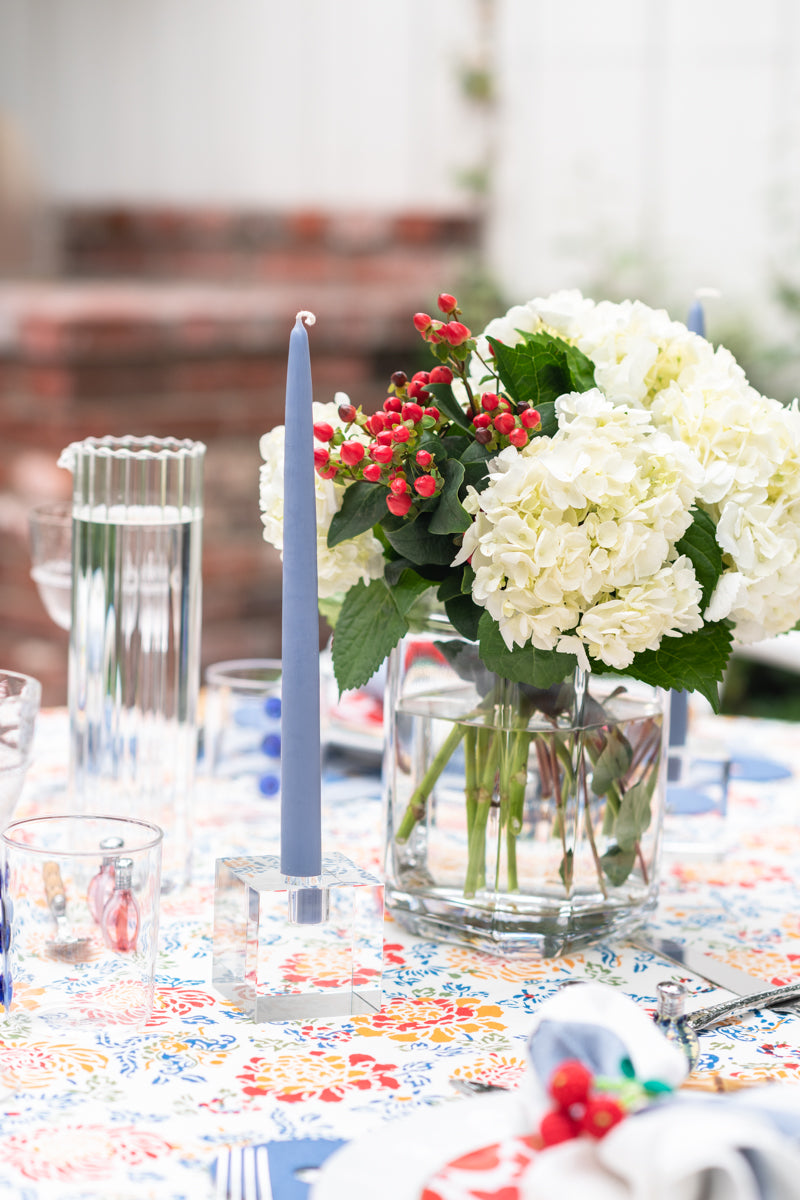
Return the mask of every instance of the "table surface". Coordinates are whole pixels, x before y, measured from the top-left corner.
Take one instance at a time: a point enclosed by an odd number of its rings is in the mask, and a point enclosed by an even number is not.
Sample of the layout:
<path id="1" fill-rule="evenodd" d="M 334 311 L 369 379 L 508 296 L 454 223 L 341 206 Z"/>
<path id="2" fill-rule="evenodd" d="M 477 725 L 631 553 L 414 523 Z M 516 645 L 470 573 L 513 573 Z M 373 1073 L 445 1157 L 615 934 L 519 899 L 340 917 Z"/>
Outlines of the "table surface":
<path id="1" fill-rule="evenodd" d="M 241 783 L 237 792 L 202 779 L 197 788 L 196 861 L 192 888 L 163 898 L 154 1013 L 145 1031 L 120 1040 L 100 1035 L 56 1032 L 46 1042 L 0 1037 L 0 1194 L 25 1200 L 43 1197 L 134 1200 L 213 1196 L 209 1169 L 222 1145 L 297 1137 L 352 1138 L 401 1115 L 458 1102 L 451 1077 L 478 1078 L 514 1087 L 521 1079 L 532 1012 L 567 977 L 601 981 L 616 985 L 652 1011 L 657 983 L 666 978 L 686 979 L 694 1009 L 730 996 L 633 947 L 611 944 L 550 961 L 504 960 L 411 936 L 387 918 L 382 1009 L 379 1014 L 338 1020 L 254 1025 L 210 986 L 214 859 L 229 854 L 275 852 L 279 808 Z M 732 781 L 725 853 L 665 857 L 661 902 L 651 924 L 661 934 L 704 945 L 717 957 L 777 985 L 795 979 L 800 961 L 800 910 L 796 888 L 800 865 L 797 776 L 800 771 L 800 732 L 795 725 L 702 717 L 701 730 L 742 751 L 796 766 L 795 777 L 771 782 Z M 710 1087 L 717 1076 L 742 1085 L 769 1080 L 800 1081 L 800 1018 L 763 1012 L 701 1036 L 702 1057 L 690 1083 Z M 363 867 L 380 871 L 380 782 L 377 770 L 348 774 L 334 766 L 326 771 L 323 794 L 324 848 L 342 850 Z M 48 712 L 39 719 L 36 756 L 16 816 L 64 808 L 67 737 L 66 714 Z"/>

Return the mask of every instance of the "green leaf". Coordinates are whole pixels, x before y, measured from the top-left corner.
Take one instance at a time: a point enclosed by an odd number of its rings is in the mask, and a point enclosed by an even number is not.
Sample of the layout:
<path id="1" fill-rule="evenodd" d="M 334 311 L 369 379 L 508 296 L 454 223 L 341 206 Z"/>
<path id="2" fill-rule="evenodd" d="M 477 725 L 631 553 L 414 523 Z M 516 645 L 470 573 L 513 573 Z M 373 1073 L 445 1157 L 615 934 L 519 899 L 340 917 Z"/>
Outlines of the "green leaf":
<path id="1" fill-rule="evenodd" d="M 407 622 L 398 609 L 393 590 L 388 589 L 382 578 L 365 585 L 361 580 L 347 591 L 338 619 L 332 645 L 332 663 L 340 692 L 361 687 L 372 677 L 390 652 L 408 630 Z"/>
<path id="2" fill-rule="evenodd" d="M 402 572 L 391 590 L 391 597 L 402 616 L 406 617 L 419 596 L 432 586 L 431 582 L 421 576 L 414 570 L 409 568 Z"/>
<path id="3" fill-rule="evenodd" d="M 404 518 L 390 518 L 383 521 L 383 527 L 389 542 L 396 551 L 415 565 L 436 565 L 449 566 L 455 557 L 457 548 L 452 536 L 432 534 L 429 530 L 430 513 L 421 513 L 410 522 Z"/>
<path id="4" fill-rule="evenodd" d="M 619 886 L 624 883 L 629 876 L 635 863 L 635 850 L 623 851 L 619 846 L 614 845 L 600 857 L 600 861 L 604 872 L 612 885 Z"/>
<path id="5" fill-rule="evenodd" d="M 444 602 L 446 614 L 451 623 L 459 634 L 471 641 L 477 641 L 479 634 L 479 624 L 484 611 L 472 599 L 469 595 L 461 594 L 447 598 Z"/>
<path id="6" fill-rule="evenodd" d="M 530 645 L 509 650 L 504 641 L 498 625 L 488 612 L 483 612 L 479 625 L 480 656 L 486 666 L 497 674 L 514 682 L 527 683 L 537 688 L 546 689 L 570 676 L 575 666 L 575 657 L 552 651 L 536 650 Z"/>
<path id="7" fill-rule="evenodd" d="M 698 631 L 678 637 L 664 637 L 658 649 L 637 654 L 630 666 L 625 668 L 624 674 L 653 686 L 677 690 L 698 691 L 707 698 L 715 712 L 719 712 L 720 701 L 718 691 L 731 650 L 732 636 L 730 623 L 726 620 L 705 625 Z M 598 661 L 592 661 L 593 671 L 598 674 L 608 673 L 609 669 Z"/>
<path id="8" fill-rule="evenodd" d="M 440 468 L 444 481 L 444 485 L 437 508 L 432 513 L 428 531 L 434 534 L 461 533 L 471 525 L 472 519 L 461 504 L 458 494 L 464 479 L 464 466 L 458 460 L 448 459 L 441 464 Z"/>
<path id="9" fill-rule="evenodd" d="M 488 339 L 495 352 L 495 363 L 504 388 L 512 400 L 519 405 L 532 402 L 538 409 L 541 404 L 553 402 L 560 396 L 575 391 L 585 391 L 594 386 L 594 365 L 581 351 L 558 338 L 542 332 L 525 335 L 522 342 L 510 348 L 492 337 Z"/>
<path id="10" fill-rule="evenodd" d="M 649 827 L 651 820 L 651 800 L 658 772 L 650 771 L 645 779 L 627 790 L 623 796 L 616 819 L 615 828 L 616 840 L 622 852 L 634 850 L 642 835 Z"/>
<path id="11" fill-rule="evenodd" d="M 696 576 L 702 588 L 702 596 L 701 609 L 705 608 L 724 569 L 722 553 L 716 539 L 716 527 L 712 518 L 703 510 L 695 508 L 692 511 L 692 523 L 684 535 L 675 545 L 679 553 L 687 556 L 693 564 Z"/>
<path id="12" fill-rule="evenodd" d="M 341 507 L 331 520 L 327 540 L 328 547 L 331 548 L 372 528 L 387 513 L 386 500 L 388 489 L 380 484 L 359 481 L 351 484 L 345 490 Z"/>
<path id="13" fill-rule="evenodd" d="M 611 786 L 625 775 L 631 766 L 633 754 L 631 745 L 617 727 L 612 725 L 608 730 L 601 753 L 593 766 L 592 775 L 592 790 L 595 795 L 604 796 Z"/>
<path id="14" fill-rule="evenodd" d="M 445 415 L 457 426 L 467 432 L 471 432 L 471 425 L 470 418 L 455 398 L 450 384 L 426 384 L 425 390 L 430 393 L 441 413 Z"/>

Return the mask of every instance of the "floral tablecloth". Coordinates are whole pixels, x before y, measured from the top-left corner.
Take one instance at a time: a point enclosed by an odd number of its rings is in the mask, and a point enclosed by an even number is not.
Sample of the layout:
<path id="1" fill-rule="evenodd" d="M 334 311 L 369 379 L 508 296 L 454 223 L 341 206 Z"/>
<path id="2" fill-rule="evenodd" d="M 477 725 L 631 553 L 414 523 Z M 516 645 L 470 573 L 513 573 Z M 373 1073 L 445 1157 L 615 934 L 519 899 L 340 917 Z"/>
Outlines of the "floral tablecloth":
<path id="1" fill-rule="evenodd" d="M 461 1103 L 450 1081 L 454 1076 L 514 1085 L 523 1073 L 525 1040 L 534 1008 L 567 977 L 607 981 L 653 1009 L 656 983 L 682 973 L 629 946 L 607 945 L 557 961 L 506 961 L 412 937 L 387 919 L 383 1008 L 379 1014 L 334 1021 L 254 1025 L 210 987 L 214 858 L 276 848 L 277 803 L 201 779 L 197 798 L 197 851 L 193 887 L 182 894 L 163 897 L 155 1009 L 146 1031 L 128 1038 L 65 1035 L 34 1043 L 19 1037 L 0 1038 L 0 1195 L 34 1200 L 42 1197 L 142 1200 L 213 1196 L 210 1168 L 220 1147 L 231 1143 L 300 1137 L 352 1138 L 393 1118 L 432 1106 Z M 716 956 L 777 984 L 794 979 L 800 966 L 800 819 L 800 731 L 793 725 L 705 719 L 707 729 L 732 746 L 797 767 L 793 778 L 760 783 L 733 780 L 725 854 L 665 859 L 663 899 L 653 924 L 661 934 L 706 942 Z M 691 1082 L 699 1087 L 721 1077 L 740 1084 L 769 1079 L 800 1080 L 800 1018 L 764 1013 L 701 1036 L 702 1057 Z M 353 772 L 332 761 L 326 770 L 323 799 L 325 849 L 340 849 L 372 871 L 380 869 L 380 784 L 377 770 Z M 16 815 L 57 810 L 63 803 L 67 732 L 64 713 L 45 713 L 39 722 L 38 755 Z M 688 976 L 694 1008 L 727 995 Z"/>

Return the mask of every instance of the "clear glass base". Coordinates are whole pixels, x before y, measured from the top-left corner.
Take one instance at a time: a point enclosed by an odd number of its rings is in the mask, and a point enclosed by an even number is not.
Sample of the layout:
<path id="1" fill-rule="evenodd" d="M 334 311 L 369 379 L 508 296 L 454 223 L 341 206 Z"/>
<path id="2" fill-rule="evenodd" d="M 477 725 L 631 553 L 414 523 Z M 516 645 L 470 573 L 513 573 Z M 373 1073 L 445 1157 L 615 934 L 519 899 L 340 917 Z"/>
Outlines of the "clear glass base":
<path id="1" fill-rule="evenodd" d="M 470 904 L 457 889 L 421 889 L 409 892 L 387 885 L 386 902 L 393 916 L 403 928 L 421 937 L 477 949 L 499 957 L 527 955 L 536 959 L 556 957 L 591 946 L 608 939 L 626 936 L 642 925 L 648 913 L 656 907 L 657 896 L 635 895 L 627 903 L 617 896 L 614 900 L 573 896 L 567 902 L 536 897 L 499 896 L 494 903 L 489 897 L 477 896 L 475 904 Z"/>
<path id="2" fill-rule="evenodd" d="M 278 855 L 218 859 L 216 865 L 213 960 L 213 986 L 244 1011 L 255 1022 L 324 1018 L 376 1012 L 380 1010 L 383 948 L 383 884 L 340 854 L 323 855 L 321 875 L 298 881 L 281 873 Z"/>

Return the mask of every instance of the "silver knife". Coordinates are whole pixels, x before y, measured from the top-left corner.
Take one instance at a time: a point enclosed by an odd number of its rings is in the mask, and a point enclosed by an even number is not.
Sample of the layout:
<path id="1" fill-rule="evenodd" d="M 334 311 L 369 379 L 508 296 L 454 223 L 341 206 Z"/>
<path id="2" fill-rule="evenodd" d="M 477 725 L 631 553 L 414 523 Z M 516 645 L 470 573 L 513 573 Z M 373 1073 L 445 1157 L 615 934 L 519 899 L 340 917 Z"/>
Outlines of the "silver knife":
<path id="1" fill-rule="evenodd" d="M 800 980 L 784 987 L 772 987 L 762 980 L 742 970 L 732 967 L 709 955 L 671 939 L 641 934 L 628 939 L 631 945 L 665 959 L 712 984 L 747 999 L 748 1003 L 736 1007 L 736 1015 L 755 1007 L 774 1007 L 784 1001 L 800 998 Z M 797 1012 L 794 1006 L 784 1005 L 785 1010 L 793 1014 Z"/>

